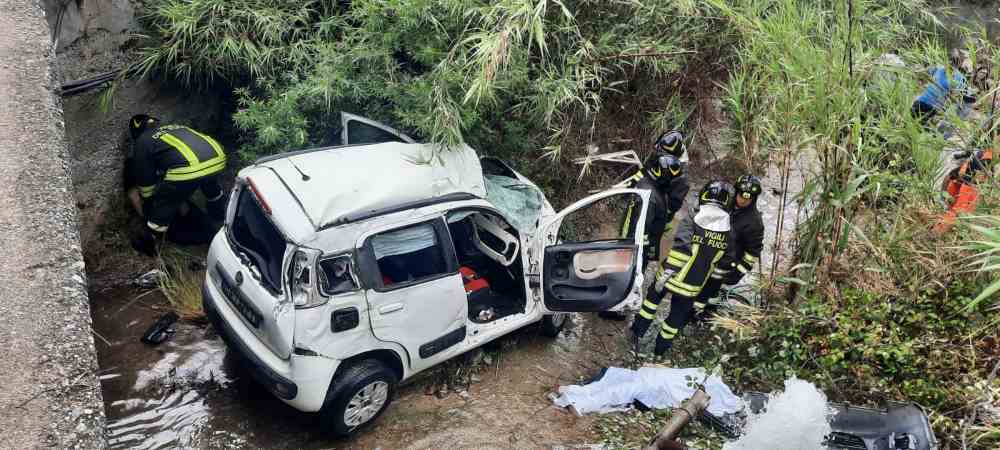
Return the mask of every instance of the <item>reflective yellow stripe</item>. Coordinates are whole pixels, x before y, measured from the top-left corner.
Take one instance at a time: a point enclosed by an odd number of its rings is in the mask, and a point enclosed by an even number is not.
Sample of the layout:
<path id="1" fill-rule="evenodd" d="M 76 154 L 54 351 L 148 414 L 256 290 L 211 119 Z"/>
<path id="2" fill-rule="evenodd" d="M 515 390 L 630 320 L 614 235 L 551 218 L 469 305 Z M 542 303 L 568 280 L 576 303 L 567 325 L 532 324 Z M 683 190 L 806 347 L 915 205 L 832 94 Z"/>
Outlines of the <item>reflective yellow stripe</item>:
<path id="1" fill-rule="evenodd" d="M 678 268 L 683 266 L 685 262 L 668 256 L 667 263 Z"/>
<path id="2" fill-rule="evenodd" d="M 225 155 L 221 146 L 217 141 L 210 137 L 192 129 L 187 128 L 187 130 L 199 136 L 209 143 L 211 147 L 215 150 L 217 157 L 224 157 Z"/>
<path id="3" fill-rule="evenodd" d="M 164 179 L 170 181 L 187 181 L 216 173 L 221 171 L 225 168 L 226 160 L 224 157 L 220 158 L 217 157 L 192 167 L 172 169 L 166 172 Z"/>
<path id="4" fill-rule="evenodd" d="M 698 289 L 696 288 L 689 289 L 678 285 L 672 279 L 667 281 L 667 289 L 674 293 L 689 297 L 694 297 L 698 295 Z"/>
<path id="5" fill-rule="evenodd" d="M 677 250 L 671 250 L 669 254 L 669 257 L 679 259 L 677 260 L 687 261 L 691 256 Z"/>
<path id="6" fill-rule="evenodd" d="M 758 258 L 748 253 L 747 253 L 743 256 L 743 260 L 749 264 L 749 265 L 753 265 L 756 261 L 757 262 Z"/>
<path id="7" fill-rule="evenodd" d="M 706 305 L 705 303 L 699 302 L 695 302 L 694 304 L 694 308 L 699 312 L 705 309 Z"/>
<path id="8" fill-rule="evenodd" d="M 151 185 L 153 186 L 139 186 L 140 193 L 142 197 L 146 198 L 151 197 L 155 189 L 155 185 Z"/>
<path id="9" fill-rule="evenodd" d="M 737 266 L 737 270 L 742 273 L 744 274 L 748 273 L 749 270 L 742 265 L 743 264 L 738 264 Z"/>
<path id="10" fill-rule="evenodd" d="M 649 300 L 645 300 L 643 303 L 643 306 L 646 307 L 650 308 L 651 310 L 656 311 L 657 310 L 659 305 Z"/>
<path id="11" fill-rule="evenodd" d="M 639 315 L 643 318 L 648 320 L 652 320 L 655 318 L 655 314 L 651 313 L 650 313 L 644 309 L 639 310 Z"/>
<path id="12" fill-rule="evenodd" d="M 665 323 L 661 326 L 661 336 L 665 339 L 673 339 L 677 334 L 679 330 L 675 328 L 671 327 Z"/>
<path id="13" fill-rule="evenodd" d="M 189 146 L 179 139 L 178 138 L 167 133 L 162 134 L 160 139 L 178 151 L 187 161 L 189 166 L 194 166 L 199 164 L 199 160 Z"/>
<path id="14" fill-rule="evenodd" d="M 687 262 L 684 266 L 680 272 L 675 278 L 679 281 L 684 280 L 690 271 L 695 261 L 700 249 L 700 244 L 694 243 L 692 247 L 691 255 L 688 257 Z"/>
<path id="15" fill-rule="evenodd" d="M 623 223 L 620 235 L 621 239 L 627 237 L 629 230 L 631 218 L 634 202 L 629 205 L 627 209 L 626 215 Z"/>

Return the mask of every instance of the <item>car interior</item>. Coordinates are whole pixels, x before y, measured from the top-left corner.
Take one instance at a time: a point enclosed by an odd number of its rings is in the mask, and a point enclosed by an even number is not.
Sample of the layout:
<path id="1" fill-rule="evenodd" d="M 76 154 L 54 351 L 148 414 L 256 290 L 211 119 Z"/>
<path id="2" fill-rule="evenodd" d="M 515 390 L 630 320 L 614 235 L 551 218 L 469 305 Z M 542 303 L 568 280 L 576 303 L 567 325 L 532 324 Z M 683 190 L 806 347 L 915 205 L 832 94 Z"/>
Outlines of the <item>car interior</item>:
<path id="1" fill-rule="evenodd" d="M 486 323 L 525 311 L 526 305 L 523 270 L 520 254 L 520 241 L 517 231 L 501 217 L 483 210 L 459 210 L 448 214 L 448 225 L 453 240 L 469 303 L 469 320 L 478 323 Z"/>
<path id="2" fill-rule="evenodd" d="M 413 282 L 448 272 L 442 248 L 437 241 L 434 229 L 431 225 L 425 223 L 377 235 L 372 238 L 373 245 L 377 263 L 382 278 L 383 286 L 389 288 L 399 284 Z"/>

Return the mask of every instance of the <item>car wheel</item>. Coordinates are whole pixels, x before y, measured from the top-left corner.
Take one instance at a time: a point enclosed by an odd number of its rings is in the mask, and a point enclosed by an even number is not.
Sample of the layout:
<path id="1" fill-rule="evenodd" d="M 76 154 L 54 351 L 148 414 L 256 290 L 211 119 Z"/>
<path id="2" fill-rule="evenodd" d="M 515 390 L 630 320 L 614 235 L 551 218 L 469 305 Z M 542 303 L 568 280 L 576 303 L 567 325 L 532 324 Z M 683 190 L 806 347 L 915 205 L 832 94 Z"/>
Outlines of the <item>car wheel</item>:
<path id="1" fill-rule="evenodd" d="M 545 315 L 542 320 L 541 325 L 541 332 L 544 336 L 551 337 L 557 337 L 565 326 L 569 318 L 569 313 L 556 313 L 549 315 Z"/>
<path id="2" fill-rule="evenodd" d="M 337 375 L 329 390 L 324 408 L 322 413 L 324 420 L 334 434 L 346 437 L 354 434 L 373 422 L 390 404 L 398 382 L 396 374 L 378 360 L 364 360 L 349 367 Z"/>

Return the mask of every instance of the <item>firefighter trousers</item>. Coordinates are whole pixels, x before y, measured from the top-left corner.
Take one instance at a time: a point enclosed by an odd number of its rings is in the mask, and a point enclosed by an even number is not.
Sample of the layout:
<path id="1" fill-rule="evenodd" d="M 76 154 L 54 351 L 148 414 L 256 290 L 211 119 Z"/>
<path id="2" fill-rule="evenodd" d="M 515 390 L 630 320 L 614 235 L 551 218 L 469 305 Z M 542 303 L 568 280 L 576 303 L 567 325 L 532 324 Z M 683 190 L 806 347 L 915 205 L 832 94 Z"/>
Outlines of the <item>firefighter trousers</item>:
<path id="1" fill-rule="evenodd" d="M 658 354 L 670 348 L 674 339 L 691 319 L 694 307 L 695 298 L 682 295 L 672 292 L 671 299 L 671 304 L 668 316 L 661 326 L 657 339 L 656 349 Z M 656 312 L 661 302 L 668 292 L 666 289 L 659 291 L 651 289 L 632 325 L 632 332 L 638 339 L 644 335 L 655 318 Z"/>

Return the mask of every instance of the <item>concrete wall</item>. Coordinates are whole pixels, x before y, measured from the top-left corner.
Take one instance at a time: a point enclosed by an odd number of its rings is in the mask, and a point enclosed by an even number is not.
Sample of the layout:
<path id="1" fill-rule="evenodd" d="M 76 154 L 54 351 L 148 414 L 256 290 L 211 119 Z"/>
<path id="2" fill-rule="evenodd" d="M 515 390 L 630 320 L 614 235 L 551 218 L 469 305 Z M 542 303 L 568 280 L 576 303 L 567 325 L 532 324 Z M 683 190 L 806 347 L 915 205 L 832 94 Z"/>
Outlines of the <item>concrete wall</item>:
<path id="1" fill-rule="evenodd" d="M 0 0 L 0 177 L 0 283 L 0 344 L 3 348 L 0 371 L 0 449 L 61 448 L 104 448 L 104 412 L 99 385 L 82 256 L 72 195 L 61 111 L 50 71 L 52 56 L 48 27 L 41 7 L 33 0 Z"/>

